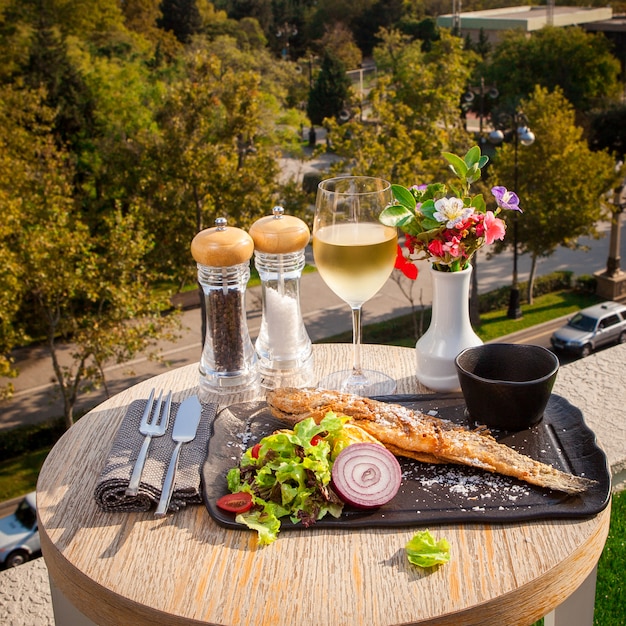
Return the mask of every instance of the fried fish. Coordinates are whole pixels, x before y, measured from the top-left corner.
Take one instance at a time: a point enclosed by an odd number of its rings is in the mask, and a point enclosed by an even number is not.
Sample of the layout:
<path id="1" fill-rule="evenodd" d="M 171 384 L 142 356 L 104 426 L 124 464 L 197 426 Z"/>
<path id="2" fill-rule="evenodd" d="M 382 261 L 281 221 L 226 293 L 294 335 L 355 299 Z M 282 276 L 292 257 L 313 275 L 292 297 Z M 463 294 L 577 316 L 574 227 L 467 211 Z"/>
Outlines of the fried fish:
<path id="1" fill-rule="evenodd" d="M 267 401 L 274 416 L 280 420 L 291 425 L 311 416 L 317 423 L 330 411 L 350 417 L 356 425 L 377 439 L 395 455 L 404 456 L 428 463 L 451 463 L 469 466 L 513 477 L 534 485 L 571 494 L 580 494 L 597 482 L 564 472 L 519 453 L 507 446 L 499 443 L 485 430 L 470 430 L 398 404 L 386 403 L 355 395 L 323 390 L 311 389 L 281 388 L 268 392 Z"/>

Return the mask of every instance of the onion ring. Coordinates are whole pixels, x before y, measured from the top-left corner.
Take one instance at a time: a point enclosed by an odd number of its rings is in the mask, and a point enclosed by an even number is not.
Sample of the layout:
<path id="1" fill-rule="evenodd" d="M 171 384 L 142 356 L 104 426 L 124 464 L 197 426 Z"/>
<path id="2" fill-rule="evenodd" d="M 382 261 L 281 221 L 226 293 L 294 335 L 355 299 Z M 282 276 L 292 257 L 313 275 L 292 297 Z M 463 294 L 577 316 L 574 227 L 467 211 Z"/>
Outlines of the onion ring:
<path id="1" fill-rule="evenodd" d="M 394 497 L 400 488 L 402 478 L 400 465 L 395 456 L 382 445 L 370 443 L 357 443 L 348 446 L 341 451 L 335 460 L 332 469 L 332 479 L 335 490 L 339 496 L 345 503 L 360 508 L 374 508 L 384 505 Z"/>

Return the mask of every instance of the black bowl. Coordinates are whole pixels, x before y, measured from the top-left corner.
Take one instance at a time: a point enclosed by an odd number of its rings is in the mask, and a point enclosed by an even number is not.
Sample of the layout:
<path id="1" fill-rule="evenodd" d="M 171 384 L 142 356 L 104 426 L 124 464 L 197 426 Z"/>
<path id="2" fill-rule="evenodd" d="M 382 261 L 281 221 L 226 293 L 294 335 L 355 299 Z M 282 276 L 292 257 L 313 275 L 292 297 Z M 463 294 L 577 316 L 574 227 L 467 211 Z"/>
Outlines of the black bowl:
<path id="1" fill-rule="evenodd" d="M 559 361 L 552 352 L 540 346 L 499 343 L 492 343 L 465 349 L 456 358 L 455 362 L 460 384 L 470 419 L 476 422 L 490 427 L 511 430 L 523 430 L 539 422 L 542 417 L 549 398 L 559 369 Z"/>

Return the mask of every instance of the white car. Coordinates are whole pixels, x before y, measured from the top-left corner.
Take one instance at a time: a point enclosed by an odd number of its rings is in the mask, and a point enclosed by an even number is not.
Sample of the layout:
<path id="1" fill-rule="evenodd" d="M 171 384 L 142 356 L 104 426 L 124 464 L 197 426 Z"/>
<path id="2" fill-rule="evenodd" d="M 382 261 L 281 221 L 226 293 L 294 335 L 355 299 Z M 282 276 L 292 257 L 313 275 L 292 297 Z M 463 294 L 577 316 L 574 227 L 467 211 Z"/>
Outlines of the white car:
<path id="1" fill-rule="evenodd" d="M 36 492 L 31 492 L 24 497 L 13 514 L 0 519 L 0 563 L 7 567 L 14 567 L 28 561 L 33 554 L 40 551 L 40 540 L 38 529 L 36 511 Z"/>
<path id="2" fill-rule="evenodd" d="M 565 325 L 553 333 L 551 340 L 551 344 L 554 349 L 574 353 L 580 356 L 585 357 L 598 348 L 613 343 L 626 343 L 626 305 L 611 301 L 607 301 L 584 309 L 575 314 Z"/>

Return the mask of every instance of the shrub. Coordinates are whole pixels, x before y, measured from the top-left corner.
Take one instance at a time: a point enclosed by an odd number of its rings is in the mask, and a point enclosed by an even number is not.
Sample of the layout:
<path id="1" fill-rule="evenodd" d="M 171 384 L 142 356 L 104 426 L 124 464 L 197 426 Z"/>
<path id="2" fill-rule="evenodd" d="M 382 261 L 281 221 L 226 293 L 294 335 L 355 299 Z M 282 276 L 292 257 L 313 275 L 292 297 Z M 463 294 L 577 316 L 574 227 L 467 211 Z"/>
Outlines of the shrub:
<path id="1" fill-rule="evenodd" d="M 7 460 L 18 457 L 25 453 L 47 447 L 52 447 L 65 432 L 65 427 L 63 417 L 55 420 L 36 424 L 29 424 L 16 427 L 8 430 L 0 431 L 0 458 Z"/>

